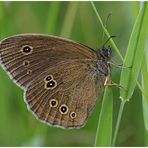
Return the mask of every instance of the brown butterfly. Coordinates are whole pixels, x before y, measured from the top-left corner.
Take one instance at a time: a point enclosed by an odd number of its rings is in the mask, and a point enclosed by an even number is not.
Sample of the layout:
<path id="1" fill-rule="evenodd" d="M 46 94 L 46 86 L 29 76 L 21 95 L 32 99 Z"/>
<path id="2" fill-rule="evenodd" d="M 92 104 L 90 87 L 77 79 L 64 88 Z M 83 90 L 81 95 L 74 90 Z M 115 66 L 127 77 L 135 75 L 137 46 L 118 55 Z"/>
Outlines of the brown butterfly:
<path id="1" fill-rule="evenodd" d="M 108 62 L 111 58 L 111 48 L 105 48 L 104 46 L 96 51 L 91 48 L 79 43 L 69 40 L 53 36 L 48 36 L 36 34 L 24 34 L 7 38 L 0 43 L 0 58 L 1 64 L 6 71 L 15 82 L 24 89 L 25 93 L 25 98 L 24 99 L 27 104 L 29 110 L 40 120 L 48 124 L 66 128 L 71 128 L 82 127 L 85 123 L 90 113 L 94 107 L 99 94 L 101 89 L 110 77 L 110 65 Z"/>

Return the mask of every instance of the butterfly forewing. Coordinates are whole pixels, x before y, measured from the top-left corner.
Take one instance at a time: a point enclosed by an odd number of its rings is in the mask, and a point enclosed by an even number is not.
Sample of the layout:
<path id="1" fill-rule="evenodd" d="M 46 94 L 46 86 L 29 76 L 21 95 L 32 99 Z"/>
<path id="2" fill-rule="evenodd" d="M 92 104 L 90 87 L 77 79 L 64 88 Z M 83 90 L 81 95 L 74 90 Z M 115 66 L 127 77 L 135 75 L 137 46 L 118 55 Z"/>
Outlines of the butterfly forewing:
<path id="1" fill-rule="evenodd" d="M 22 86 L 25 87 L 37 76 L 43 71 L 48 69 L 49 67 L 53 67 L 58 63 L 65 60 L 82 59 L 95 59 L 97 58 L 95 52 L 91 49 L 85 46 L 75 42 L 52 36 L 39 35 L 35 35 L 29 34 L 27 35 L 20 35 L 11 37 L 4 40 L 0 43 L 0 55 L 1 63 L 4 67 L 6 70 L 17 83 Z"/>

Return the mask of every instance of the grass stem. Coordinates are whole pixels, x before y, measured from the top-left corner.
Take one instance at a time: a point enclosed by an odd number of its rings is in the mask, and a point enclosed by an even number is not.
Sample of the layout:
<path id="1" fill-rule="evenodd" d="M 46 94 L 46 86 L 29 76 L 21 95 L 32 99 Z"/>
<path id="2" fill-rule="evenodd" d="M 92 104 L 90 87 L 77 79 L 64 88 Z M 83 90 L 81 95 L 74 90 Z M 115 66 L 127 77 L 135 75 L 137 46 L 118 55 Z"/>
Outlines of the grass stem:
<path id="1" fill-rule="evenodd" d="M 124 107 L 126 101 L 124 100 L 122 100 L 120 106 L 119 110 L 116 124 L 114 133 L 112 142 L 112 146 L 115 146 L 116 141 L 118 132 L 121 119 Z"/>

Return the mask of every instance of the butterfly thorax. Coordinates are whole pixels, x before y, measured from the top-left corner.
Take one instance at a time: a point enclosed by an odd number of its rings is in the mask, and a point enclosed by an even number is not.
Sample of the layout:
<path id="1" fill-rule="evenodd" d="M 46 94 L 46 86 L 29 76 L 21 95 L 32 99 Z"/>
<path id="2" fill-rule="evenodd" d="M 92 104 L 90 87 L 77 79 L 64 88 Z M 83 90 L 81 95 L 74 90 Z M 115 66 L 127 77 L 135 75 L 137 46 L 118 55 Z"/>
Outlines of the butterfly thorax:
<path id="1" fill-rule="evenodd" d="M 99 74 L 106 76 L 110 75 L 110 66 L 108 62 L 104 60 L 98 60 L 97 63 L 97 69 Z"/>

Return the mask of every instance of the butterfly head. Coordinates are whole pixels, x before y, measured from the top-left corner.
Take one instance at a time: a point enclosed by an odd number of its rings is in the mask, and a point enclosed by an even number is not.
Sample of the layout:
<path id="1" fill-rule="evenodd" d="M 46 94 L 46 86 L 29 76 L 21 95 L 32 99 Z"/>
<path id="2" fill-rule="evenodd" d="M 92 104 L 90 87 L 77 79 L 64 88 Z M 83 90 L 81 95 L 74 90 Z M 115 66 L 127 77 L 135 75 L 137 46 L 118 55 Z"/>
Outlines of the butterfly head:
<path id="1" fill-rule="evenodd" d="M 98 56 L 102 59 L 108 61 L 111 59 L 112 55 L 112 49 L 109 45 L 108 48 L 104 47 L 98 50 L 98 54 L 100 54 Z"/>
<path id="2" fill-rule="evenodd" d="M 112 56 L 112 49 L 109 45 L 107 49 L 105 46 L 110 40 L 111 39 L 114 37 L 117 37 L 115 36 L 110 36 L 104 44 L 103 43 L 102 49 L 101 47 L 98 51 L 97 49 L 97 53 L 98 57 L 102 59 L 103 60 L 110 61 L 110 60 Z"/>

